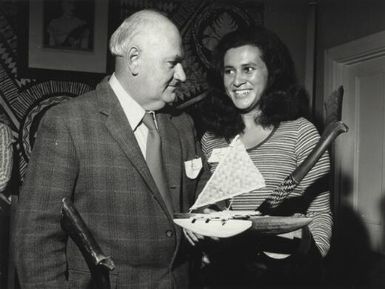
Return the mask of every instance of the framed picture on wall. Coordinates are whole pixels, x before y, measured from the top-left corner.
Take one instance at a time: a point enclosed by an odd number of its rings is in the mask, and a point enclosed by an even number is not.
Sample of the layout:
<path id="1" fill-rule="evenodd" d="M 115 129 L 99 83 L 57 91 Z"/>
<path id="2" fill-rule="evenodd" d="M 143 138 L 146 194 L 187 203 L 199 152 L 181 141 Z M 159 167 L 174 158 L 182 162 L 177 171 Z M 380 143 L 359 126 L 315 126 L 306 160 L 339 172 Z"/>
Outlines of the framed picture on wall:
<path id="1" fill-rule="evenodd" d="M 23 1 L 23 6 L 20 10 L 25 23 L 20 29 L 18 51 L 19 49 L 19 63 L 18 67 L 20 76 L 26 78 L 77 78 L 89 77 L 93 74 L 107 74 L 109 26 L 108 16 L 109 12 L 109 0 L 84 0 L 80 1 L 70 0 L 52 0 L 34 1 Z"/>

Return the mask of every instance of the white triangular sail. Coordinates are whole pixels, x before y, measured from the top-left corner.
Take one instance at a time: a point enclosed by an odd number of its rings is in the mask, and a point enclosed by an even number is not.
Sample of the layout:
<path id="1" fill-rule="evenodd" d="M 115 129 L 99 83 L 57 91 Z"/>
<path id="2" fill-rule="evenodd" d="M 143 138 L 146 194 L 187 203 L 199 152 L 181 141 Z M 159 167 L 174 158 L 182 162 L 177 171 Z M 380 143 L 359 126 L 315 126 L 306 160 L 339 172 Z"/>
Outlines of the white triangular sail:
<path id="1" fill-rule="evenodd" d="M 265 186 L 264 178 L 250 158 L 244 146 L 237 136 L 231 143 L 227 152 L 219 162 L 215 171 L 207 183 L 190 210 L 193 210 L 206 205 L 213 204 L 219 201 L 231 198 L 233 197 Z"/>

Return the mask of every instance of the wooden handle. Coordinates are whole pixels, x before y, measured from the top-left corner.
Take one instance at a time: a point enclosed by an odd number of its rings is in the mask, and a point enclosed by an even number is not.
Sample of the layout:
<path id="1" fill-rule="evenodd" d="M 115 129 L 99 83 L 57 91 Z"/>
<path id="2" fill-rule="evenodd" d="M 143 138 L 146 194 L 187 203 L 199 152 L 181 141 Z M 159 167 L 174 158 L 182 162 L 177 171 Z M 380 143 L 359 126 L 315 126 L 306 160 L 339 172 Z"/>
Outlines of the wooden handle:
<path id="1" fill-rule="evenodd" d="M 294 181 L 298 184 L 305 176 L 311 169 L 316 163 L 327 149 L 330 144 L 342 133 L 348 132 L 348 127 L 342 121 L 338 121 L 332 123 L 327 126 L 320 139 L 317 144 L 312 151 L 308 156 L 294 171 L 291 175 Z"/>
<path id="2" fill-rule="evenodd" d="M 85 259 L 88 265 L 91 269 L 98 266 L 102 266 L 106 268 L 110 271 L 116 267 L 110 256 L 105 256 L 100 247 L 92 235 L 79 213 L 74 206 L 72 202 L 69 199 L 65 198 L 62 201 L 62 217 L 61 224 L 63 228 L 73 240 L 79 248 Z"/>

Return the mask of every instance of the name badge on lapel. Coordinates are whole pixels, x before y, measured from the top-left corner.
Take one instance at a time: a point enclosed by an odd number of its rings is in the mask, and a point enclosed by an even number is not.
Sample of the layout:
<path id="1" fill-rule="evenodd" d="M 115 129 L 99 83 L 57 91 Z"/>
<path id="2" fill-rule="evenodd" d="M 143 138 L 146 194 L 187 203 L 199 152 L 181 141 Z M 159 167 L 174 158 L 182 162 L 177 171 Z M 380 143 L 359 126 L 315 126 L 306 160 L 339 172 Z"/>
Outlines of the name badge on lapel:
<path id="1" fill-rule="evenodd" d="M 201 158 L 194 158 L 196 159 L 189 160 L 184 162 L 186 176 L 191 179 L 195 179 L 199 174 L 202 168 L 202 162 Z"/>

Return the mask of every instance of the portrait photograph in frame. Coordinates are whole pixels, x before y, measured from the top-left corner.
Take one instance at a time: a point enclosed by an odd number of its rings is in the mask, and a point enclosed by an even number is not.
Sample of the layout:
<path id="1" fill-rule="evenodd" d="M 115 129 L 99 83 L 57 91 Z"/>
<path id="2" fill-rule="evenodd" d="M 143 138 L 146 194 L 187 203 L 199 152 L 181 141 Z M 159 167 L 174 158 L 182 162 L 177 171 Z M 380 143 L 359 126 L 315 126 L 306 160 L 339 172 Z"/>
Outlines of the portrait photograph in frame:
<path id="1" fill-rule="evenodd" d="M 24 17 L 25 25 L 20 28 L 19 39 L 19 72 L 20 76 L 27 78 L 83 78 L 107 73 L 108 62 L 109 4 L 109 0 L 84 0 L 80 1 L 68 0 L 53 0 L 31 1 L 23 1 L 22 13 Z"/>
<path id="2" fill-rule="evenodd" d="M 83 50 L 93 51 L 93 45 L 94 23 L 95 15 L 95 1 L 93 0 L 80 1 L 62 0 L 53 0 L 49 1 L 45 0 L 43 8 L 43 47 L 48 48 Z"/>

